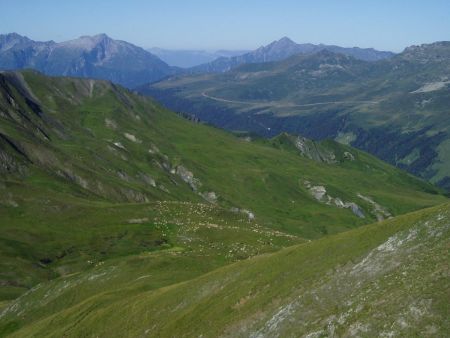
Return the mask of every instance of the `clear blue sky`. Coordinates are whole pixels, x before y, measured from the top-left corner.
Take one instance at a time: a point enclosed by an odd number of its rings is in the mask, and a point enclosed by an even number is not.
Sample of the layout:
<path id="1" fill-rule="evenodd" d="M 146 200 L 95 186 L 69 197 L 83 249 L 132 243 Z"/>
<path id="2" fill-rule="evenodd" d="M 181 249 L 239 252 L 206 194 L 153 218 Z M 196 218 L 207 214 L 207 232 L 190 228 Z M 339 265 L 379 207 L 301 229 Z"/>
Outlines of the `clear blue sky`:
<path id="1" fill-rule="evenodd" d="M 398 51 L 409 45 L 450 39 L 450 0 L 285 0 L 156 0 L 0 0 L 0 33 L 16 32 L 37 40 L 50 40 L 61 41 L 75 38 L 79 36 L 106 33 L 114 38 L 125 40 L 144 47 L 158 46 L 164 48 L 197 49 L 253 49 L 286 35 L 298 43 L 306 42 L 356 46 Z"/>

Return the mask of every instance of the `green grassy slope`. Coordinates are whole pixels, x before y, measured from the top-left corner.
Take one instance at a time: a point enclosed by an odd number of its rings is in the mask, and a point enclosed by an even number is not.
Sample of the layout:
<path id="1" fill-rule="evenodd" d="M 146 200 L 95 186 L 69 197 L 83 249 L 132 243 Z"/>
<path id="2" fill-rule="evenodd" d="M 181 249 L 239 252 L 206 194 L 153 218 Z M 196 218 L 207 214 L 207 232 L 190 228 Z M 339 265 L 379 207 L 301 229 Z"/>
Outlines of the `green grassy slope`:
<path id="1" fill-rule="evenodd" d="M 311 55 L 298 55 L 280 62 L 244 65 L 225 73 L 212 75 L 180 76 L 139 88 L 141 92 L 155 97 L 172 109 L 194 114 L 203 120 L 223 128 L 256 132 L 264 136 L 272 136 L 283 131 L 300 134 L 317 139 L 333 138 L 350 143 L 410 172 L 449 188 L 450 166 L 448 156 L 450 121 L 448 110 L 450 99 L 448 88 L 450 84 L 450 42 L 440 42 L 432 44 L 412 47 L 389 59 L 376 62 L 366 62 L 326 51 Z"/>
<path id="2" fill-rule="evenodd" d="M 67 78 L 49 78 L 35 72 L 0 73 L 0 261 L 2 324 L 0 333 L 14 332 L 22 326 L 83 302 L 107 290 L 116 291 L 123 297 L 131 280 L 145 290 L 155 290 L 186 281 L 233 262 L 357 227 L 378 220 L 448 201 L 435 187 L 358 150 L 329 141 L 320 144 L 302 139 L 307 148 L 301 148 L 296 137 L 284 134 L 269 141 L 261 140 L 251 141 L 208 126 L 194 123 L 160 107 L 153 101 L 107 82 Z M 27 310 L 14 319 L 8 315 L 15 298 L 19 302 L 40 289 L 39 303 L 23 305 Z M 109 270 L 119 271 L 117 275 L 101 278 Z M 59 292 L 48 291 L 57 285 Z"/>
<path id="3" fill-rule="evenodd" d="M 104 285 L 104 291 L 62 311 L 52 311 L 48 316 L 20 329 L 12 336 L 84 336 L 88 337 L 103 336 L 214 337 L 218 336 L 267 337 L 328 336 L 426 336 L 445 337 L 450 330 L 449 323 L 448 243 L 450 232 L 450 204 L 406 215 L 282 250 L 276 253 L 257 257 L 230 265 L 189 281 L 154 290 L 132 278 L 121 289 L 112 291 L 108 286 L 123 272 L 119 263 L 72 278 L 62 279 L 33 290 L 17 301 L 4 313 L 3 318 L 28 318 L 33 310 L 36 317 L 48 308 L 44 296 L 60 297 L 62 302 L 72 300 L 67 296 L 76 285 Z M 153 276 L 148 276 L 148 284 L 152 284 Z"/>

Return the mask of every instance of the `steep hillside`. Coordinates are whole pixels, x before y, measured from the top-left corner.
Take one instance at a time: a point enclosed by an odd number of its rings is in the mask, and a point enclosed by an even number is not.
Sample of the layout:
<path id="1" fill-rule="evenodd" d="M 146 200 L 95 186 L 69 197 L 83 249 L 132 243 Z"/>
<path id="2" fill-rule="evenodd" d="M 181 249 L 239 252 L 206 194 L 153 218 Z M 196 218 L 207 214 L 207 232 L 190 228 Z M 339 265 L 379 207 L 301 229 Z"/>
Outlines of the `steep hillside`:
<path id="1" fill-rule="evenodd" d="M 449 101 L 450 67 L 450 42 L 438 42 L 433 44 L 411 47 L 394 57 L 376 62 L 366 62 L 325 50 L 311 55 L 297 55 L 281 62 L 264 63 L 243 65 L 229 72 L 221 74 L 174 77 L 150 86 L 142 86 L 139 91 L 153 96 L 174 110 L 192 114 L 214 125 L 232 130 L 245 130 L 271 137 L 285 131 L 316 139 L 332 138 L 367 151 L 397 166 L 449 189 L 450 185 L 450 160 L 448 156 L 450 129 Z"/>
<path id="2" fill-rule="evenodd" d="M 141 84 L 156 81 L 176 71 L 151 53 L 124 41 L 114 40 L 104 34 L 92 36 L 83 36 L 77 39 L 58 43 L 53 41 L 43 42 L 34 41 L 20 35 L 13 33 L 0 36 L 0 69 L 13 70 L 29 68 L 35 69 L 49 75 L 75 76 L 110 80 L 131 88 Z"/>
<path id="3" fill-rule="evenodd" d="M 195 197 L 199 201 L 217 202 L 232 207 L 248 207 L 261 217 L 266 214 L 270 218 L 277 214 L 277 208 L 285 209 L 285 200 L 289 195 L 294 201 L 307 193 L 304 189 L 296 190 L 299 181 L 309 179 L 316 183 L 325 183 L 345 197 L 351 197 L 359 187 L 362 193 L 387 196 L 393 191 L 424 191 L 423 200 L 428 200 L 436 189 L 366 154 L 342 145 L 341 148 L 353 154 L 351 158 L 328 165 L 314 161 L 306 161 L 294 153 L 281 151 L 273 146 L 233 136 L 213 128 L 193 123 L 162 109 L 153 102 L 109 83 L 100 81 L 62 78 L 47 78 L 35 72 L 2 74 L 2 141 L 3 153 L 11 158 L 10 164 L 6 169 L 16 175 L 27 177 L 26 170 L 39 170 L 77 186 L 82 196 L 94 196 L 111 201 L 143 202 L 158 199 L 186 199 Z M 256 202 L 250 202 L 254 193 L 267 200 L 263 207 Z M 395 213 L 411 210 L 398 206 L 390 206 Z M 392 204 L 389 198 L 386 204 Z"/>
<path id="4" fill-rule="evenodd" d="M 121 336 L 136 337 L 148 336 L 167 337 L 262 337 L 377 336 L 386 337 L 395 336 L 446 337 L 450 329 L 448 298 L 450 294 L 448 279 L 448 244 L 450 233 L 450 205 L 447 204 L 322 239 L 284 249 L 274 254 L 264 255 L 230 265 L 189 281 L 153 290 L 141 280 L 147 278 L 147 284 L 152 285 L 153 275 L 132 276 L 119 288 L 114 287 L 121 275 L 129 273 L 119 261 L 76 276 L 70 276 L 35 288 L 16 301 L 3 312 L 0 322 L 14 323 L 18 329 L 12 337 L 38 336 L 71 337 Z M 100 289 L 97 294 L 85 297 L 83 301 L 73 302 L 75 290 Z M 145 257 L 136 257 L 137 262 L 144 265 Z M 60 311 L 62 303 L 67 307 Z"/>
<path id="5" fill-rule="evenodd" d="M 267 45 L 241 55 L 226 57 L 220 57 L 210 62 L 190 68 L 188 72 L 195 73 L 216 73 L 225 72 L 243 64 L 262 63 L 284 60 L 294 55 L 303 54 L 313 54 L 324 50 L 351 56 L 359 60 L 374 61 L 385 59 L 392 57 L 395 53 L 384 51 L 380 51 L 370 48 L 357 48 L 359 47 L 347 48 L 333 45 L 315 44 L 306 43 L 304 44 L 298 44 L 287 37 L 284 37 Z"/>

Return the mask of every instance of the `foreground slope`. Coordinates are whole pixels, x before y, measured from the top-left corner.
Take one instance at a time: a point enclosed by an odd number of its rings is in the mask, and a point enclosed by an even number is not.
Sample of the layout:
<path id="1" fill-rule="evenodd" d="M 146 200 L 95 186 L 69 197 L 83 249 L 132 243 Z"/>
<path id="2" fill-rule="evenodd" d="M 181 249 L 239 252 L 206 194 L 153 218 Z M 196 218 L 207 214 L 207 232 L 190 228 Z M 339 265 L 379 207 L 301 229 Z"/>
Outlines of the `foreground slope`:
<path id="1" fill-rule="evenodd" d="M 217 126 L 233 130 L 245 130 L 271 137 L 283 131 L 300 134 L 315 139 L 332 138 L 367 151 L 395 165 L 438 184 L 443 187 L 450 188 L 450 159 L 448 155 L 450 143 L 449 93 L 450 77 L 450 43 L 445 41 L 408 48 L 391 58 L 375 62 L 367 62 L 325 50 L 314 54 L 297 55 L 280 62 L 247 64 L 222 74 L 174 77 L 150 86 L 141 87 L 139 91 L 152 95 L 173 110 L 194 114 L 201 119 Z"/>
<path id="2" fill-rule="evenodd" d="M 450 204 L 424 210 L 282 250 L 276 253 L 257 257 L 230 265 L 190 281 L 155 290 L 147 291 L 130 279 L 127 286 L 112 292 L 106 289 L 78 304 L 61 311 L 53 312 L 16 332 L 13 336 L 64 336 L 68 337 L 127 336 L 190 337 L 195 336 L 266 337 L 375 336 L 426 336 L 443 337 L 448 335 L 450 329 L 448 299 L 450 292 L 448 269 L 448 246 L 450 231 Z M 27 316 L 30 308 L 38 312 L 46 310 L 45 294 L 61 293 L 61 288 L 73 289 L 73 285 L 62 279 L 56 283 L 36 288 L 14 303 L 4 312 L 2 320 Z M 116 265 L 117 270 L 96 271 L 106 280 L 112 275 L 121 273 L 120 266 Z M 95 272 L 83 275 L 84 280 L 95 279 Z"/>

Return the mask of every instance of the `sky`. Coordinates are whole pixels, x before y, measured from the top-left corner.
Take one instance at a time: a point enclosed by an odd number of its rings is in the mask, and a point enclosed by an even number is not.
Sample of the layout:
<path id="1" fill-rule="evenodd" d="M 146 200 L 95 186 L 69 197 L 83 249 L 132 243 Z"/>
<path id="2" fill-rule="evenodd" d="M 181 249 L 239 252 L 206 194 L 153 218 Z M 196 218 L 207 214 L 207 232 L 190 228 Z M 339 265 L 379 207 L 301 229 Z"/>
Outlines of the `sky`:
<path id="1" fill-rule="evenodd" d="M 0 34 L 15 32 L 38 41 L 54 40 L 58 42 L 86 35 L 105 33 L 113 38 L 127 41 L 146 48 L 153 47 L 172 49 L 202 49 L 206 50 L 229 49 L 254 49 L 286 35 L 298 43 L 315 43 L 334 44 L 346 47 L 358 46 L 398 52 L 411 45 L 450 39 L 450 0 L 300 0 L 228 0 L 224 1 L 208 0 L 13 0 L 0 0 Z"/>

